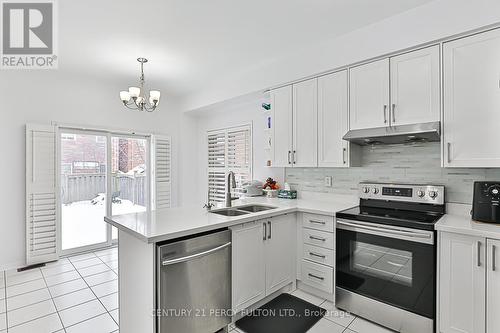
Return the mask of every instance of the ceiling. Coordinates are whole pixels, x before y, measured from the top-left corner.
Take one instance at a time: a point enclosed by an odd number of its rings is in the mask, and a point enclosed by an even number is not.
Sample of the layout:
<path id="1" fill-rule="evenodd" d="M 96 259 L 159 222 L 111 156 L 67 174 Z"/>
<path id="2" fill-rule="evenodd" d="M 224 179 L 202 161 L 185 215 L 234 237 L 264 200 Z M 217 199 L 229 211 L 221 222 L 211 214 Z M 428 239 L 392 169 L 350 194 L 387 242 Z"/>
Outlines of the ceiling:
<path id="1" fill-rule="evenodd" d="M 185 96 L 203 89 L 222 77 L 251 71 L 253 67 L 287 55 L 319 42 L 330 39 L 431 1 L 431 0 L 256 0 L 249 1 L 233 0 L 90 0 L 82 1 L 58 1 L 59 19 L 59 68 L 62 73 L 93 76 L 122 84 L 124 88 L 135 83 L 139 68 L 135 59 L 140 56 L 148 57 L 150 62 L 145 66 L 147 85 L 167 90 L 171 95 Z"/>

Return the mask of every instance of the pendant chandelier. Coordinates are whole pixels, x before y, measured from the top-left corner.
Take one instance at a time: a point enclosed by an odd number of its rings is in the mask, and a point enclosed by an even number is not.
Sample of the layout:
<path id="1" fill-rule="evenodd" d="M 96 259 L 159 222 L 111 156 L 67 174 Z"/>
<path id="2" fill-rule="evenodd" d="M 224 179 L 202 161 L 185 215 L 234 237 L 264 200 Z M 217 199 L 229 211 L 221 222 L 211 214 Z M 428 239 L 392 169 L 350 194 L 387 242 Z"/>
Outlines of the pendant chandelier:
<path id="1" fill-rule="evenodd" d="M 160 96 L 160 91 L 154 90 L 149 91 L 149 98 L 146 98 L 144 94 L 144 88 L 145 78 L 143 68 L 144 64 L 149 61 L 145 58 L 138 58 L 137 60 L 140 64 L 141 71 L 140 82 L 140 87 L 130 87 L 128 91 L 120 91 L 120 97 L 123 103 L 127 108 L 135 110 L 153 112 L 159 104 Z"/>

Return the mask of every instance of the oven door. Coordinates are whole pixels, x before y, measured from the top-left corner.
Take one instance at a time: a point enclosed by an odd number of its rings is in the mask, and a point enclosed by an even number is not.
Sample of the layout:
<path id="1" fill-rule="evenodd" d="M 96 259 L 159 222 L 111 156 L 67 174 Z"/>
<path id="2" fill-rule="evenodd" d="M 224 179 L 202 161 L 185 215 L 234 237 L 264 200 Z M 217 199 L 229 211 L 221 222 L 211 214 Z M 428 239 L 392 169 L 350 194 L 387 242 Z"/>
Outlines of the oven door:
<path id="1" fill-rule="evenodd" d="M 435 238 L 434 232 L 375 224 L 364 222 L 339 219 L 337 223 L 336 246 L 336 262 L 337 266 L 336 275 L 337 287 L 393 306 L 431 319 L 435 318 L 435 279 L 436 253 L 434 244 Z"/>

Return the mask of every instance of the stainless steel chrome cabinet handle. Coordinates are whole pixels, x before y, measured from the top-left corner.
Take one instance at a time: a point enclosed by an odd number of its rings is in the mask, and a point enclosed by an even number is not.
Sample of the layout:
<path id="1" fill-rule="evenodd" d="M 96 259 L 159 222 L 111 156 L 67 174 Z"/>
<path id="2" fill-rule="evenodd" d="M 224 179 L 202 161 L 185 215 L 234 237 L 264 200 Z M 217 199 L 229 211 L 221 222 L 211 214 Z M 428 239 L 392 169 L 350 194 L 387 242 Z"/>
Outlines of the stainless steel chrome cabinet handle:
<path id="1" fill-rule="evenodd" d="M 492 271 L 496 271 L 496 246 L 494 245 L 492 245 Z"/>
<path id="2" fill-rule="evenodd" d="M 327 240 L 325 238 L 321 238 L 313 236 L 309 236 L 310 239 L 314 240 L 323 241 L 323 242 Z"/>
<path id="3" fill-rule="evenodd" d="M 477 266 L 480 267 L 481 267 L 482 263 L 481 265 L 481 245 L 482 245 L 480 241 L 477 241 Z"/>
<path id="4" fill-rule="evenodd" d="M 293 164 L 296 164 L 296 154 L 297 154 L 295 150 L 293 152 Z"/>
<path id="5" fill-rule="evenodd" d="M 384 105 L 383 108 L 384 119 L 384 123 L 387 123 L 387 105 Z"/>
<path id="6" fill-rule="evenodd" d="M 395 123 L 396 121 L 395 116 L 395 112 L 396 104 L 392 104 L 392 122 Z"/>
<path id="7" fill-rule="evenodd" d="M 308 276 L 322 281 L 325 279 L 322 277 L 320 277 L 316 275 L 309 273 L 308 272 Z"/>
<path id="8" fill-rule="evenodd" d="M 309 252 L 309 255 L 312 256 L 318 257 L 324 259 L 327 257 L 324 255 L 318 254 L 313 252 Z"/>
<path id="9" fill-rule="evenodd" d="M 263 222 L 263 240 L 265 241 L 267 238 L 267 227 L 265 222 Z"/>
<path id="10" fill-rule="evenodd" d="M 206 251 L 187 256 L 180 258 L 170 260 L 166 260 L 162 262 L 163 267 L 164 266 L 171 265 L 188 261 L 196 259 L 210 254 L 225 248 L 231 245 L 233 243 L 229 242 L 227 243 L 219 246 Z"/>
<path id="11" fill-rule="evenodd" d="M 343 164 L 346 164 L 346 157 L 345 159 L 346 152 L 346 148 L 343 148 L 343 154 L 342 152 L 343 156 Z"/>
<path id="12" fill-rule="evenodd" d="M 324 221 L 313 220 L 309 220 L 309 222 L 315 224 L 326 225 L 326 222 Z"/>
<path id="13" fill-rule="evenodd" d="M 447 144 L 447 159 L 448 163 L 451 163 L 451 144 L 449 141 Z"/>
<path id="14" fill-rule="evenodd" d="M 269 227 L 269 228 L 268 238 L 266 239 L 271 239 L 272 229 L 272 225 L 270 221 L 267 222 L 267 223 Z"/>
<path id="15" fill-rule="evenodd" d="M 291 153 L 292 153 L 289 149 L 288 154 L 288 164 L 291 164 Z"/>

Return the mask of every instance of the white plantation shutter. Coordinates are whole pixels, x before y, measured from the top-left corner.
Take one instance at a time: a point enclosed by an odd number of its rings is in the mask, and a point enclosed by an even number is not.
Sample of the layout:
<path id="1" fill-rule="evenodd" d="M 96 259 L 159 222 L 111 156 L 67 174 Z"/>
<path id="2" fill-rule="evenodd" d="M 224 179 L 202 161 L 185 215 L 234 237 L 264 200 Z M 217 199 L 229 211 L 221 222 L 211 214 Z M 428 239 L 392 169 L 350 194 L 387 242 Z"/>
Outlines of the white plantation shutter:
<path id="1" fill-rule="evenodd" d="M 234 171 L 236 180 L 239 187 L 245 181 L 251 180 L 252 153 L 252 149 L 251 125 L 238 127 L 221 130 L 208 132 L 208 180 L 209 202 L 221 202 L 225 201 L 226 176 L 229 171 Z"/>
<path id="2" fill-rule="evenodd" d="M 152 179 L 154 179 L 152 195 L 153 199 L 152 207 L 156 209 L 171 208 L 171 142 L 170 137 L 164 136 L 159 136 L 155 135 L 152 139 L 152 155 L 153 175 Z"/>
<path id="3" fill-rule="evenodd" d="M 56 131 L 54 126 L 35 125 L 29 124 L 26 127 L 26 260 L 28 265 L 53 261 L 58 259 L 58 240 L 59 238 L 57 224 L 58 224 L 58 203 L 56 173 Z"/>

